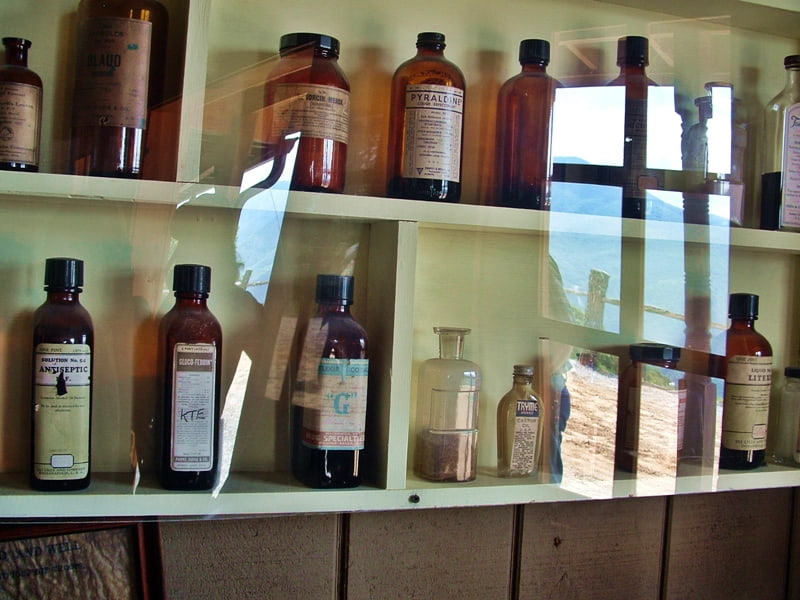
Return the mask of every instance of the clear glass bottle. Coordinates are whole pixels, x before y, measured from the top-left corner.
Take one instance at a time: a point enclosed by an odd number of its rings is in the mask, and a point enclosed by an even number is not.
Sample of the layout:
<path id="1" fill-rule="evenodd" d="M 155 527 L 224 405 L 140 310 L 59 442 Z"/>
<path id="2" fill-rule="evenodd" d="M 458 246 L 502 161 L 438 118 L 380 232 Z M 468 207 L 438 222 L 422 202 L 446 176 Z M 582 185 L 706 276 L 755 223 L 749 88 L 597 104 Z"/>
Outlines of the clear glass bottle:
<path id="1" fill-rule="evenodd" d="M 388 197 L 451 202 L 459 202 L 461 191 L 461 175 L 465 86 L 464 76 L 459 68 L 444 57 L 445 35 L 437 32 L 424 32 L 417 35 L 417 54 L 400 65 L 393 75 L 391 91 L 391 106 L 388 153 Z"/>
<path id="2" fill-rule="evenodd" d="M 513 386 L 502 398 L 497 408 L 498 475 L 502 477 L 517 477 L 537 474 L 542 442 L 542 419 L 540 401 L 533 389 L 534 367 L 530 365 L 514 365 L 513 370 Z"/>
<path id="3" fill-rule="evenodd" d="M 625 102 L 623 164 L 624 177 L 622 195 L 622 218 L 645 218 L 646 210 L 646 193 L 643 182 L 648 180 L 646 175 L 647 159 L 647 121 L 648 87 L 657 85 L 646 75 L 646 68 L 649 64 L 649 42 L 647 38 L 639 36 L 629 36 L 618 39 L 617 61 L 620 71 L 619 76 L 610 82 L 609 86 L 625 86 Z"/>
<path id="4" fill-rule="evenodd" d="M 726 336 L 726 368 L 722 423 L 722 434 L 719 467 L 729 469 L 751 469 L 764 465 L 766 452 L 768 416 L 772 376 L 772 352 L 770 344 L 754 327 L 754 322 L 758 317 L 758 295 L 744 293 L 730 294 L 729 313 L 731 323 Z"/>
<path id="5" fill-rule="evenodd" d="M 780 391 L 776 414 L 772 420 L 774 427 L 770 432 L 768 443 L 772 460 L 777 464 L 793 466 L 800 466 L 800 449 L 798 445 L 800 430 L 800 366 L 791 366 L 784 369 L 785 382 Z"/>
<path id="6" fill-rule="evenodd" d="M 74 174 L 138 179 L 141 175 L 149 109 L 163 100 L 163 66 L 165 62 L 168 15 L 164 6 L 155 0 L 81 0 L 78 9 L 78 25 L 75 80 L 73 95 L 69 171 Z"/>
<path id="7" fill-rule="evenodd" d="M 547 74 L 546 69 L 550 60 L 550 46 L 548 41 L 539 39 L 521 40 L 519 47 L 519 61 L 523 70 L 503 84 L 498 94 L 496 144 L 495 179 L 496 206 L 548 210 L 550 206 L 549 190 L 551 130 L 556 87 L 560 86 L 559 82 Z"/>
<path id="8" fill-rule="evenodd" d="M 479 394 L 481 386 L 481 372 L 477 364 L 463 358 L 464 338 L 472 330 L 463 328 L 434 327 L 434 331 L 439 337 L 439 357 L 427 360 L 420 366 L 416 413 L 416 423 L 414 471 L 420 477 L 435 481 L 464 482 L 474 480 L 477 474 L 477 449 Z"/>
<path id="9" fill-rule="evenodd" d="M 670 377 L 664 370 L 676 371 L 681 352 L 679 347 L 653 343 L 640 343 L 629 346 L 631 363 L 623 372 L 619 380 L 615 453 L 615 469 L 633 473 L 637 472 L 640 445 L 641 409 L 643 396 L 651 390 L 657 391 L 678 392 L 676 428 L 677 442 L 675 448 L 661 448 L 661 453 L 672 452 L 676 459 L 682 448 L 686 399 L 685 386 L 676 379 Z"/>
<path id="10" fill-rule="evenodd" d="M 35 172 L 39 170 L 41 123 L 43 88 L 41 79 L 35 72 L 28 68 L 28 50 L 32 43 L 24 38 L 6 37 L 1 40 L 5 48 L 5 63 L 0 69 L 0 130 L 0 170 L 11 170 Z"/>
<path id="11" fill-rule="evenodd" d="M 211 285 L 211 268 L 204 265 L 180 264 L 175 266 L 173 273 L 173 289 L 176 300 L 173 308 L 164 315 L 160 325 L 160 347 L 163 383 L 163 401 L 160 464 L 159 473 L 162 486 L 167 489 L 180 490 L 209 490 L 216 482 L 219 464 L 221 399 L 220 394 L 222 348 L 222 331 L 219 323 L 208 307 L 207 302 Z"/>
<path id="12" fill-rule="evenodd" d="M 33 318 L 33 358 L 31 420 L 31 455 L 30 484 L 37 490 L 55 491 L 84 489 L 90 484 L 92 392 L 92 381 L 94 350 L 94 333 L 90 315 L 79 301 L 84 279 L 84 262 L 78 259 L 58 257 L 46 259 L 44 282 L 48 300 L 35 311 Z"/>
<path id="13" fill-rule="evenodd" d="M 796 125 L 800 122 L 800 55 L 785 56 L 786 84 L 782 91 L 773 98 L 766 107 L 764 121 L 764 137 L 761 194 L 761 229 L 777 229 L 800 230 L 800 126 Z"/>
<path id="14" fill-rule="evenodd" d="M 322 274 L 317 276 L 316 288 L 317 312 L 308 324 L 305 333 L 295 389 L 292 396 L 293 424 L 292 472 L 296 478 L 309 487 L 318 488 L 346 488 L 358 486 L 361 482 L 360 462 L 365 443 L 368 377 L 367 335 L 365 330 L 350 314 L 354 291 L 354 278 L 349 276 Z"/>
<path id="15" fill-rule="evenodd" d="M 340 193 L 344 192 L 349 129 L 350 105 L 350 85 L 338 62 L 340 41 L 328 35 L 312 33 L 289 33 L 280 38 L 280 60 L 271 73 L 265 86 L 265 106 L 273 107 L 272 120 L 260 134 L 261 139 L 254 141 L 252 162 L 260 162 L 274 158 L 282 162 L 294 141 L 285 139 L 287 134 L 299 131 L 300 135 L 290 188 L 294 190 Z M 273 173 L 279 173 L 281 169 L 273 169 Z"/>

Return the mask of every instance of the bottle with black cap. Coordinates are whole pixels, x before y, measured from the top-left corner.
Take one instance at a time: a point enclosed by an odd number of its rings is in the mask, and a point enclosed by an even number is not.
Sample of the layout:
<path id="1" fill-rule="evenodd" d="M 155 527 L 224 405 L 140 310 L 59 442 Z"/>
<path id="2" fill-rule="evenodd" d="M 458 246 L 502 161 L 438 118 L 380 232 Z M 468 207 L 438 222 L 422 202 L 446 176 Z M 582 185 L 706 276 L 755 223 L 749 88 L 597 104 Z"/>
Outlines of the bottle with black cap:
<path id="1" fill-rule="evenodd" d="M 273 160 L 283 161 L 296 142 L 297 149 L 290 187 L 294 190 L 339 193 L 344 192 L 349 131 L 350 105 L 350 87 L 346 76 L 338 63 L 340 41 L 330 35 L 300 32 L 285 34 L 280 39 L 280 59 L 269 75 L 265 87 L 264 103 L 270 110 L 263 113 L 271 117 L 257 124 L 251 163 Z M 299 132 L 299 143 L 294 139 Z M 280 173 L 273 167 L 273 173 Z"/>
<path id="2" fill-rule="evenodd" d="M 549 190 L 551 129 L 556 88 L 561 86 L 558 81 L 547 74 L 546 69 L 550 61 L 550 43 L 541 39 L 524 39 L 519 44 L 519 61 L 522 68 L 521 72 L 507 80 L 500 89 L 498 96 L 495 175 L 495 205 L 508 207 L 546 210 L 550 207 Z"/>
<path id="3" fill-rule="evenodd" d="M 772 374 L 772 350 L 769 343 L 754 327 L 754 322 L 758 317 L 759 296 L 746 293 L 734 293 L 729 296 L 729 315 L 731 322 L 726 338 L 725 385 L 723 409 L 721 445 L 719 467 L 729 469 L 751 469 L 764 465 L 767 442 L 767 430 Z"/>
<path id="4" fill-rule="evenodd" d="M 646 208 L 646 189 L 658 187 L 659 183 L 652 173 L 647 173 L 647 121 L 648 87 L 657 85 L 646 74 L 645 69 L 649 64 L 649 42 L 647 38 L 639 36 L 619 37 L 617 49 L 617 65 L 621 68 L 618 76 L 607 85 L 625 87 L 622 201 L 621 216 L 627 218 L 645 218 Z"/>
<path id="5" fill-rule="evenodd" d="M 33 319 L 32 427 L 31 440 L 32 456 L 30 474 L 30 484 L 34 489 L 50 491 L 84 489 L 90 484 L 92 389 L 93 350 L 94 338 L 91 316 L 79 301 L 84 279 L 84 262 L 78 259 L 60 257 L 46 259 L 44 281 L 48 299 L 35 311 Z"/>
<path id="6" fill-rule="evenodd" d="M 368 364 L 366 331 L 351 315 L 350 306 L 353 302 L 354 278 L 350 276 L 319 274 L 316 283 L 317 311 L 308 324 L 304 338 L 292 399 L 293 423 L 292 471 L 295 477 L 307 486 L 317 488 L 342 488 L 358 486 L 361 482 L 360 453 L 364 449 L 367 401 Z"/>
<path id="7" fill-rule="evenodd" d="M 437 32 L 422 32 L 417 35 L 416 55 L 399 66 L 393 76 L 391 91 L 391 107 L 387 164 L 388 176 L 388 196 L 396 198 L 459 202 L 461 193 L 461 177 L 465 81 L 461 69 L 444 57 L 445 35 Z"/>
<path id="8" fill-rule="evenodd" d="M 161 444 L 159 471 L 162 486 L 168 489 L 183 490 L 208 490 L 215 485 L 219 462 L 220 370 L 222 351 L 222 332 L 220 324 L 206 305 L 210 290 L 211 270 L 209 266 L 193 264 L 180 264 L 175 266 L 173 276 L 173 288 L 176 300 L 172 309 L 164 315 L 160 325 L 160 361 L 163 371 L 163 403 L 161 419 Z"/>

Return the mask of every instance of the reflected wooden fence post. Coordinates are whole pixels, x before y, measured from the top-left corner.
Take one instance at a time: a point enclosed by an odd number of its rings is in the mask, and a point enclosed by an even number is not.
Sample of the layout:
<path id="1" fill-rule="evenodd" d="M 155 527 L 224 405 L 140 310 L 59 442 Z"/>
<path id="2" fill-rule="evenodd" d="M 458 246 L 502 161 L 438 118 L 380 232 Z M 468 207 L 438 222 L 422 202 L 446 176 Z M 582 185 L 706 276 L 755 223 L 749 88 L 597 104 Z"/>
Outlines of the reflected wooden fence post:
<path id="1" fill-rule="evenodd" d="M 584 322 L 584 326 L 603 330 L 604 311 L 606 300 L 606 295 L 610 276 L 607 272 L 597 269 L 591 269 L 589 279 L 587 301 Z M 590 352 L 582 352 L 579 360 L 582 365 L 592 367 L 594 366 L 594 353 Z"/>

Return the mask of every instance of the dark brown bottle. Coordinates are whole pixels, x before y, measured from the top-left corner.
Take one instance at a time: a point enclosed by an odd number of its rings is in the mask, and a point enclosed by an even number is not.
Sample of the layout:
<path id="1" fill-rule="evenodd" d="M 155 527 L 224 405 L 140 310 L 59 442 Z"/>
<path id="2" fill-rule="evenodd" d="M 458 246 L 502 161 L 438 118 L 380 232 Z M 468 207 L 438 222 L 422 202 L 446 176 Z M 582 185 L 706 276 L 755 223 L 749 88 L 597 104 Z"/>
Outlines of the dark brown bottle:
<path id="1" fill-rule="evenodd" d="M 719 466 L 726 469 L 752 469 L 764 464 L 766 451 L 768 414 L 772 376 L 772 352 L 770 344 L 753 326 L 758 316 L 758 296 L 753 294 L 733 293 L 729 301 L 729 314 L 731 322 L 726 339 L 725 384 L 723 407 L 721 447 Z"/>
<path id="2" fill-rule="evenodd" d="M 35 72 L 28 68 L 28 50 L 32 43 L 24 38 L 6 37 L 2 39 L 5 49 L 5 63 L 0 69 L 0 170 L 11 170 L 35 172 L 39 170 L 41 123 L 43 88 L 41 79 Z"/>
<path id="3" fill-rule="evenodd" d="M 295 477 L 307 486 L 317 488 L 342 488 L 358 486 L 361 482 L 360 467 L 360 454 L 364 447 L 368 373 L 367 338 L 365 330 L 349 313 L 353 300 L 354 280 L 352 276 L 318 275 L 316 293 L 318 310 L 309 323 L 305 334 L 295 390 L 292 397 L 293 423 L 292 471 Z"/>
<path id="4" fill-rule="evenodd" d="M 465 92 L 464 76 L 458 67 L 444 57 L 445 35 L 434 32 L 425 32 L 417 34 L 417 54 L 400 65 L 394 74 L 392 83 L 388 157 L 388 196 L 398 198 L 459 202 L 461 191 L 461 173 L 463 138 L 463 116 Z"/>
<path id="5" fill-rule="evenodd" d="M 280 38 L 280 60 L 269 76 L 265 89 L 265 106 L 272 107 L 271 121 L 265 125 L 260 139 L 255 141 L 253 163 L 275 158 L 282 162 L 295 143 L 299 144 L 290 186 L 292 190 L 340 193 L 344 192 L 349 128 L 350 98 L 349 82 L 338 63 L 340 44 L 335 37 L 314 33 L 290 33 Z M 286 138 L 297 131 L 300 135 L 298 142 Z M 273 169 L 273 173 L 279 174 L 279 170 Z"/>
<path id="6" fill-rule="evenodd" d="M 212 488 L 217 478 L 219 459 L 220 379 L 221 375 L 222 331 L 219 323 L 206 305 L 210 290 L 211 269 L 207 266 L 191 264 L 175 265 L 173 276 L 173 288 L 176 300 L 174 306 L 162 319 L 159 332 L 163 385 L 163 401 L 160 464 L 160 478 L 163 488 L 178 490 L 206 490 Z"/>
<path id="7" fill-rule="evenodd" d="M 139 178 L 141 174 L 149 109 L 163 100 L 163 66 L 165 59 L 168 15 L 165 8 L 155 0 L 81 0 L 78 10 L 78 41 L 73 99 L 70 150 L 70 172 L 74 174 L 126 178 Z"/>
<path id="8" fill-rule="evenodd" d="M 49 491 L 85 489 L 90 482 L 93 351 L 94 338 L 92 321 L 89 314 L 79 301 L 79 295 L 82 291 L 84 268 L 83 260 L 59 257 L 46 259 L 44 282 L 48 300 L 35 311 L 33 319 L 33 344 L 31 460 L 30 483 L 34 489 Z"/>
<path id="9" fill-rule="evenodd" d="M 636 36 L 628 36 L 618 39 L 617 64 L 620 68 L 620 75 L 607 85 L 625 86 L 625 102 L 623 164 L 624 179 L 623 183 L 621 216 L 627 218 L 645 218 L 646 189 L 651 178 L 647 174 L 647 121 L 648 87 L 657 85 L 646 76 L 645 68 L 649 63 L 649 42 L 647 38 Z"/>
<path id="10" fill-rule="evenodd" d="M 523 70 L 504 83 L 499 92 L 498 101 L 495 174 L 496 186 L 496 206 L 548 210 L 550 206 L 549 184 L 551 128 L 556 87 L 561 85 L 546 73 L 550 58 L 550 45 L 546 40 L 527 39 L 520 42 L 518 58 Z"/>

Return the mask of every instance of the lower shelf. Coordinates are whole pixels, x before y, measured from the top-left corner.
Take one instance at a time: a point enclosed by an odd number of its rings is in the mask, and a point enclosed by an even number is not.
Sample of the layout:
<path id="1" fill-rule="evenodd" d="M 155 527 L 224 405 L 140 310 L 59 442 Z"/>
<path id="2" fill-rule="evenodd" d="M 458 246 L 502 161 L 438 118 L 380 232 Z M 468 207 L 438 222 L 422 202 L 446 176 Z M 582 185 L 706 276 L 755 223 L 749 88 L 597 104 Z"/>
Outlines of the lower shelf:
<path id="1" fill-rule="evenodd" d="M 545 484 L 517 479 L 503 479 L 482 473 L 473 482 L 446 484 L 427 482 L 409 475 L 405 489 L 381 489 L 367 485 L 346 490 L 311 490 L 297 483 L 289 474 L 255 472 L 231 474 L 220 492 L 177 492 L 165 490 L 146 478 L 134 489 L 131 473 L 95 473 L 89 489 L 73 492 L 35 492 L 28 487 L 26 477 L 21 474 L 6 474 L 0 477 L 0 522 L 66 520 L 84 521 L 134 518 L 190 519 L 301 513 L 379 511 L 557 502 L 635 496 L 710 492 L 800 486 L 800 469 L 770 465 L 753 471 L 743 472 L 723 471 L 707 476 L 688 476 L 666 480 L 641 480 L 620 478 L 609 485 L 607 494 L 590 496 L 570 490 L 560 484 Z"/>

